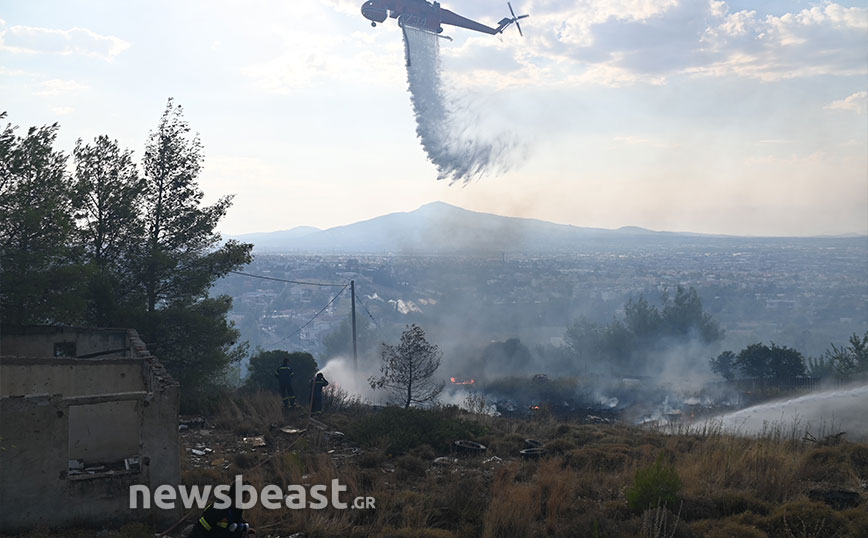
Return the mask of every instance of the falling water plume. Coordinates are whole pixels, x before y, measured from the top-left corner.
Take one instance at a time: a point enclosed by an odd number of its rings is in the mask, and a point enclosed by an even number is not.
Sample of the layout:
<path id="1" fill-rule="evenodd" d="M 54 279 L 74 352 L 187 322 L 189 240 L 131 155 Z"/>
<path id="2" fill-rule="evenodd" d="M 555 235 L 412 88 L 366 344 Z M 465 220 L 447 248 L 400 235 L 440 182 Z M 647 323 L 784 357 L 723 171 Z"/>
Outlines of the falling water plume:
<path id="1" fill-rule="evenodd" d="M 409 88 L 417 126 L 417 134 L 429 159 L 438 171 L 438 179 L 446 179 L 453 183 L 459 181 L 466 183 L 485 175 L 503 173 L 509 170 L 514 163 L 512 158 L 519 146 L 515 136 L 508 134 L 489 137 L 480 126 L 485 117 L 473 113 L 474 107 L 463 104 L 461 100 L 449 95 L 442 80 L 439 52 L 439 37 L 429 32 L 404 26 L 404 40 Z"/>

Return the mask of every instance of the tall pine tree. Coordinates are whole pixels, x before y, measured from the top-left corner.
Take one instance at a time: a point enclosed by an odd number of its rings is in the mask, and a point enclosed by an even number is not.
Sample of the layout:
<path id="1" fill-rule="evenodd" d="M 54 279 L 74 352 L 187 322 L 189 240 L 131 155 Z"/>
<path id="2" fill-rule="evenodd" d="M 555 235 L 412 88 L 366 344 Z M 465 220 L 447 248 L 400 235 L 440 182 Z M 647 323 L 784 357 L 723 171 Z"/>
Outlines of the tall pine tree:
<path id="1" fill-rule="evenodd" d="M 83 267 L 78 263 L 74 237 L 73 200 L 70 177 L 66 171 L 66 155 L 53 149 L 58 129 L 58 124 L 30 128 L 24 136 L 16 135 L 15 128 L 8 123 L 0 133 L 0 282 L 0 319 L 4 324 L 81 323 L 84 317 L 85 297 L 82 288 Z M 7 116 L 3 111 L 0 121 Z"/>
<path id="2" fill-rule="evenodd" d="M 91 267 L 88 292 L 90 298 L 87 315 L 89 324 L 99 326 L 117 326 L 126 318 L 125 309 L 137 307 L 136 300 L 141 300 L 135 281 L 135 248 L 144 238 L 144 223 L 138 209 L 142 202 L 144 183 L 132 158 L 132 151 L 120 149 L 118 143 L 105 136 L 98 136 L 90 145 L 78 140 L 74 152 L 75 168 L 76 214 L 79 224 L 79 234 L 85 256 Z"/>
<path id="3" fill-rule="evenodd" d="M 203 194 L 197 183 L 203 161 L 202 145 L 183 117 L 183 109 L 170 98 L 157 128 L 151 133 L 146 144 L 143 162 L 144 178 L 144 215 L 145 235 L 139 255 L 139 280 L 144 294 L 146 315 L 143 326 L 147 338 L 182 385 L 188 398 L 206 395 L 245 350 L 235 345 L 240 333 L 225 320 L 232 303 L 229 297 L 208 297 L 208 290 L 216 279 L 250 262 L 252 245 L 231 240 L 221 244 L 215 227 L 231 205 L 231 196 L 223 197 L 211 206 L 202 206 Z"/>

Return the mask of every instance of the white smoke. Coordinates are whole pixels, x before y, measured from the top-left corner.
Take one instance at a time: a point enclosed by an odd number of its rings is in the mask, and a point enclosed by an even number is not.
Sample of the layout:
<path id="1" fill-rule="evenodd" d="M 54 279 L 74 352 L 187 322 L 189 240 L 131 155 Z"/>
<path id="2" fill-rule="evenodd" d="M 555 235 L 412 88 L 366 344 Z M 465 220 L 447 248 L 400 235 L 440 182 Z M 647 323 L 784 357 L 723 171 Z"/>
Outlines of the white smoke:
<path id="1" fill-rule="evenodd" d="M 506 173 L 515 162 L 516 152 L 523 153 L 517 138 L 511 134 L 502 134 L 493 138 L 486 135 L 485 116 L 479 112 L 480 105 L 469 103 L 467 98 L 458 98 L 448 92 L 442 79 L 439 52 L 439 37 L 429 32 L 404 26 L 404 42 L 407 61 L 408 83 L 417 124 L 417 134 L 429 159 L 438 171 L 438 179 L 467 182 L 487 174 Z"/>
<path id="2" fill-rule="evenodd" d="M 364 401 L 369 403 L 378 400 L 380 395 L 375 393 L 367 379 L 380 373 L 362 360 L 354 369 L 352 358 L 336 357 L 329 360 L 324 367 L 320 370 L 331 385 L 335 385 L 346 391 L 350 396 L 358 396 Z"/>
<path id="3" fill-rule="evenodd" d="M 747 435 L 779 430 L 784 432 L 792 429 L 815 434 L 846 432 L 849 439 L 857 441 L 868 439 L 868 421 L 865 417 L 865 413 L 868 408 L 868 385 L 813 393 L 795 398 L 765 403 L 747 408 L 718 417 L 724 430 Z"/>

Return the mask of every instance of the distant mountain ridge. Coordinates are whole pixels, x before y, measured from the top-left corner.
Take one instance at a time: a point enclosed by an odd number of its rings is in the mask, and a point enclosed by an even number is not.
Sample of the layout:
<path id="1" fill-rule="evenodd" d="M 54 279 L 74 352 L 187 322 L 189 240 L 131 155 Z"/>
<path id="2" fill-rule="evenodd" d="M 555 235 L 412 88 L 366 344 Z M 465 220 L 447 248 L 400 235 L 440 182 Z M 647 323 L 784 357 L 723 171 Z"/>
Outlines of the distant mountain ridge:
<path id="1" fill-rule="evenodd" d="M 251 233 L 233 236 L 229 236 L 226 238 L 241 240 L 255 245 L 257 249 L 267 250 L 280 249 L 284 248 L 284 245 L 289 244 L 293 241 L 311 234 L 322 231 L 318 228 L 305 226 L 299 226 L 290 229 L 270 232 L 263 232 Z"/>
<path id="2" fill-rule="evenodd" d="M 567 252 L 601 247 L 615 240 L 625 246 L 658 242 L 670 243 L 684 240 L 735 238 L 726 236 L 654 231 L 629 225 L 618 229 L 589 228 L 560 224 L 529 218 L 510 217 L 471 211 L 442 202 L 431 202 L 413 211 L 393 213 L 346 225 L 322 230 L 310 227 L 299 227 L 288 230 L 237 235 L 230 238 L 253 243 L 256 251 L 277 253 L 422 254 L 457 253 L 536 252 Z"/>

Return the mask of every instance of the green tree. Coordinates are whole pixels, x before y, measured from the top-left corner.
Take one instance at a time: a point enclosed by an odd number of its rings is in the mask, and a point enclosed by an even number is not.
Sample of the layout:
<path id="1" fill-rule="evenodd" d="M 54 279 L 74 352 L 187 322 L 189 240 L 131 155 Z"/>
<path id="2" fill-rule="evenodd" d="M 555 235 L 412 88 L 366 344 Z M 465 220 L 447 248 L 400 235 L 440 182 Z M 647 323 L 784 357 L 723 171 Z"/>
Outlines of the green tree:
<path id="1" fill-rule="evenodd" d="M 274 373 L 286 358 L 294 372 L 292 386 L 298 402 L 303 408 L 309 397 L 309 382 L 315 375 L 318 369 L 317 363 L 312 355 L 306 352 L 290 352 L 282 350 L 265 351 L 260 349 L 250 360 L 248 375 L 244 385 L 246 389 L 254 390 L 260 389 L 278 392 L 278 383 Z"/>
<path id="2" fill-rule="evenodd" d="M 70 177 L 66 171 L 66 156 L 53 148 L 59 128 L 58 124 L 30 128 L 25 136 L 17 136 L 13 125 L 7 124 L 0 133 L 0 281 L 0 319 L 3 323 L 25 324 L 65 322 L 70 324 L 83 322 L 86 301 L 84 289 L 86 270 L 78 261 L 78 251 L 74 246 L 73 191 Z M 0 112 L 0 121 L 7 116 Z"/>
<path id="3" fill-rule="evenodd" d="M 720 375 L 728 381 L 730 381 L 735 378 L 736 364 L 736 355 L 731 351 L 725 351 L 710 360 L 711 371 Z"/>
<path id="4" fill-rule="evenodd" d="M 613 368 L 623 371 L 641 372 L 653 370 L 658 366 L 649 360 L 656 353 L 662 351 L 675 344 L 691 341 L 697 341 L 703 344 L 711 344 L 721 339 L 723 334 L 718 325 L 704 310 L 695 289 L 678 286 L 674 295 L 664 292 L 661 297 L 662 309 L 649 303 L 641 293 L 637 299 L 631 297 L 625 305 L 623 319 L 617 319 L 605 327 L 585 320 L 579 320 L 570 326 L 565 335 L 565 341 L 576 357 L 579 368 Z"/>
<path id="5" fill-rule="evenodd" d="M 141 278 L 146 297 L 147 312 L 155 312 L 159 306 L 177 303 L 188 303 L 202 298 L 216 279 L 241 266 L 250 262 L 252 245 L 231 240 L 218 247 L 220 236 L 215 231 L 215 227 L 231 205 L 232 196 L 222 197 L 212 206 L 201 206 L 203 195 L 196 181 L 202 168 L 203 156 L 201 143 L 197 135 L 190 135 L 190 127 L 183 118 L 182 108 L 170 99 L 156 131 L 151 132 L 146 145 L 143 163 L 145 177 L 144 202 L 146 233 Z"/>
<path id="6" fill-rule="evenodd" d="M 230 366 L 238 362 L 246 349 L 234 347 L 240 334 L 225 318 L 232 304 L 229 296 L 209 297 L 207 292 L 215 280 L 250 262 L 252 245 L 231 240 L 221 244 L 215 228 L 231 204 L 231 197 L 223 197 L 211 206 L 201 206 L 203 194 L 196 181 L 202 168 L 203 154 L 198 136 L 191 135 L 181 107 L 170 100 L 156 130 L 151 133 L 146 144 L 143 165 L 145 182 L 143 196 L 145 239 L 135 257 L 139 270 L 135 276 L 144 298 L 143 310 L 146 315 L 135 326 L 142 327 L 149 342 L 155 342 L 161 359 L 182 384 L 191 402 L 225 381 L 225 374 Z M 208 335 L 207 343 L 201 336 Z"/>
<path id="7" fill-rule="evenodd" d="M 403 331 L 399 344 L 394 346 L 383 343 L 381 356 L 382 362 L 379 377 L 369 377 L 369 383 L 373 389 L 387 389 L 390 403 L 400 404 L 407 408 L 414 404 L 431 402 L 435 400 L 443 389 L 445 382 L 436 380 L 434 376 L 440 364 L 442 354 L 437 346 L 428 342 L 422 329 L 414 324 L 409 326 Z"/>
<path id="8" fill-rule="evenodd" d="M 769 347 L 759 342 L 748 346 L 739 352 L 735 364 L 741 374 L 747 377 L 754 377 L 768 379 L 779 379 L 805 375 L 805 360 L 801 353 L 794 349 L 784 346 L 780 347 L 773 343 Z"/>
<path id="9" fill-rule="evenodd" d="M 339 356 L 352 357 L 352 332 L 351 321 L 348 319 L 344 319 L 339 326 L 328 334 L 323 339 L 323 343 L 325 350 L 324 356 L 326 360 Z M 376 335 L 369 324 L 363 319 L 357 321 L 357 351 L 360 356 L 364 356 L 373 351 L 376 341 Z"/>
<path id="10" fill-rule="evenodd" d="M 135 307 L 135 298 L 131 296 L 135 290 L 134 268 L 134 248 L 142 240 L 144 227 L 138 208 L 141 202 L 144 184 L 133 161 L 131 151 L 120 149 L 117 142 L 100 135 L 90 144 L 85 144 L 79 139 L 74 150 L 76 203 L 79 231 L 86 258 L 93 268 L 89 285 L 88 321 L 96 326 L 116 325 L 124 316 L 123 307 Z"/>
<path id="11" fill-rule="evenodd" d="M 0 314 L 3 323 L 24 324 L 40 323 L 91 324 L 135 327 L 183 386 L 182 407 L 205 399 L 227 383 L 232 368 L 246 354 L 247 346 L 237 342 L 239 333 L 226 319 L 232 300 L 227 296 L 209 297 L 208 291 L 216 279 L 249 262 L 252 245 L 230 241 L 222 243 L 214 228 L 230 206 L 231 197 L 224 197 L 211 206 L 201 206 L 203 194 L 196 183 L 203 161 L 201 144 L 183 119 L 181 108 L 170 99 L 156 131 L 150 133 L 143 160 L 144 178 L 139 177 L 130 153 L 105 136 L 97 137 L 92 144 L 76 143 L 74 179 L 66 171 L 66 156 L 53 148 L 59 126 L 33 127 L 21 138 L 9 124 L 0 133 L 0 276 L 2 280 Z"/>
<path id="12" fill-rule="evenodd" d="M 844 379 L 850 379 L 856 376 L 868 374 L 868 330 L 861 338 L 855 332 L 849 339 L 849 345 L 839 347 L 834 344 L 825 352 L 824 357 L 831 364 L 838 376 Z"/>
<path id="13" fill-rule="evenodd" d="M 527 370 L 532 362 L 532 358 L 531 351 L 517 338 L 510 338 L 503 342 L 493 342 L 489 344 L 483 349 L 481 357 L 483 366 L 487 372 L 497 373 L 501 373 L 505 371 L 513 372 Z"/>
<path id="14" fill-rule="evenodd" d="M 209 297 L 190 304 L 173 304 L 161 309 L 152 316 L 153 332 L 146 337 L 149 349 L 166 365 L 172 375 L 182 386 L 181 403 L 183 410 L 198 410 L 213 404 L 222 396 L 222 390 L 238 381 L 232 378 L 234 368 L 247 355 L 248 349 L 246 342 L 238 343 L 239 333 L 225 317 L 231 307 L 231 299 L 227 295 L 213 298 Z"/>
<path id="15" fill-rule="evenodd" d="M 835 377 L 837 373 L 834 362 L 824 355 L 817 357 L 806 357 L 806 370 L 810 376 L 825 379 Z"/>
<path id="16" fill-rule="evenodd" d="M 660 311 L 654 306 L 649 303 L 642 294 L 635 300 L 631 297 L 625 305 L 624 325 L 631 336 L 636 340 L 640 341 L 643 345 L 647 345 L 647 342 L 661 336 L 662 328 L 662 317 Z"/>
<path id="17" fill-rule="evenodd" d="M 701 301 L 694 287 L 686 288 L 678 285 L 674 297 L 665 292 L 662 297 L 663 307 L 661 314 L 661 322 L 663 326 L 663 333 L 671 337 L 677 336 L 684 337 L 696 337 L 705 343 L 711 343 L 723 338 L 723 333 L 718 324 L 709 314 L 704 312 Z"/>

